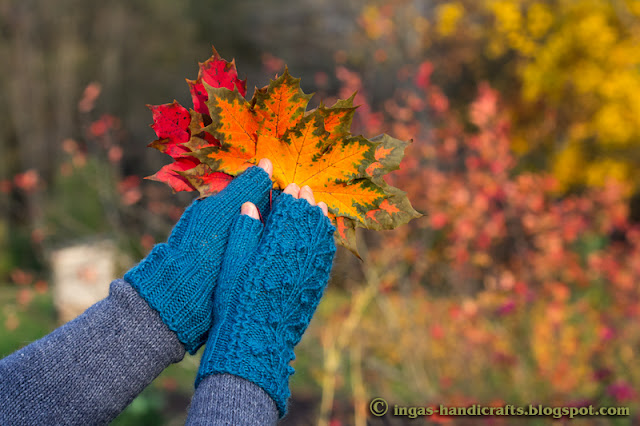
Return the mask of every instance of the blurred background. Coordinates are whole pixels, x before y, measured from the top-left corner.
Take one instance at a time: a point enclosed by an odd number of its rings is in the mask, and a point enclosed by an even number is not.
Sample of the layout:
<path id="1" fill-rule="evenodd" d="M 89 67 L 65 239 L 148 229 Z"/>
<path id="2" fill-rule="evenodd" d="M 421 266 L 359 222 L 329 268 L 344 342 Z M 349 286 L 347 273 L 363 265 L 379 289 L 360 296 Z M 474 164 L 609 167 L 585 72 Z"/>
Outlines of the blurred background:
<path id="1" fill-rule="evenodd" d="M 387 180 L 407 192 L 413 204 L 425 216 L 393 231 L 359 233 L 362 262 L 345 250 L 337 254 L 329 290 L 298 349 L 292 385 L 291 413 L 285 425 L 405 424 L 401 418 L 371 418 L 367 404 L 375 396 L 400 405 L 467 405 L 630 406 L 631 418 L 580 418 L 575 425 L 634 424 L 640 421 L 640 175 L 640 2 L 633 0 L 303 0 L 297 2 L 192 0 L 106 0 L 99 2 L 72 0 L 0 0 L 0 278 L 0 357 L 42 336 L 108 293 L 108 284 L 165 238 L 195 193 L 172 194 L 166 185 L 143 179 L 171 161 L 169 157 L 145 146 L 155 138 L 146 104 L 191 103 L 185 78 L 196 79 L 199 62 L 210 57 L 212 43 L 224 59 L 235 58 L 240 77 L 261 88 L 287 65 L 316 103 L 330 104 L 357 91 L 353 133 L 371 137 L 383 132 L 404 140 L 413 139 L 401 168 Z M 170 367 L 113 422 L 119 425 L 176 425 L 184 422 L 200 354 Z M 523 418 L 465 419 L 430 416 L 428 423 L 520 424 Z M 551 418 L 534 418 L 527 424 L 550 424 Z"/>

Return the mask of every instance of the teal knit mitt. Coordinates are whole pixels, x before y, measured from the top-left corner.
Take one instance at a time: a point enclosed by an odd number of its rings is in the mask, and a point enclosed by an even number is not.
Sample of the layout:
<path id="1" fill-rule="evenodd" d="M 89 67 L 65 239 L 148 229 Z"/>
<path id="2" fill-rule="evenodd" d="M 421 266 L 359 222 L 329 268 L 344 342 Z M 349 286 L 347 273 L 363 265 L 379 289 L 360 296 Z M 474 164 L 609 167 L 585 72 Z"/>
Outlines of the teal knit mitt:
<path id="1" fill-rule="evenodd" d="M 266 171 L 258 167 L 252 167 L 229 183 L 227 187 L 217 195 L 194 201 L 186 210 L 172 232 L 167 242 L 155 246 L 147 257 L 125 274 L 124 279 L 133 286 L 152 308 L 158 311 L 164 323 L 175 332 L 187 351 L 193 355 L 206 340 L 208 332 L 213 322 L 213 294 L 231 227 L 239 214 L 241 205 L 248 201 L 253 202 L 263 212 L 269 202 L 268 193 L 273 184 Z"/>
<path id="2" fill-rule="evenodd" d="M 311 205 L 305 200 L 283 193 L 276 198 L 264 229 L 260 221 L 245 215 L 239 216 L 232 230 L 215 293 L 214 325 L 210 333 L 196 380 L 196 387 L 205 376 L 227 373 L 249 380 L 262 388 L 275 402 L 281 418 L 285 415 L 289 396 L 289 377 L 295 370 L 288 364 L 295 358 L 293 350 L 305 331 L 319 302 L 328 281 L 335 250 L 333 235 L 335 229 L 319 207 Z"/>

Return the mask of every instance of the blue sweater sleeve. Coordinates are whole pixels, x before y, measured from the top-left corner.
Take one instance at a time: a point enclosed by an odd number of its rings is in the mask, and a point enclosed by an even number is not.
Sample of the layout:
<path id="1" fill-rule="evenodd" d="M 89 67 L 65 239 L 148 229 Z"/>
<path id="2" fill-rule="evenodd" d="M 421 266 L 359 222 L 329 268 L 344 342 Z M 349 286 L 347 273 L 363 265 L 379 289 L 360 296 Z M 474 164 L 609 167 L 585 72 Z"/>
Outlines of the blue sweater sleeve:
<path id="1" fill-rule="evenodd" d="M 122 280 L 112 282 L 109 296 L 91 307 L 77 318 L 0 361 L 0 424 L 25 425 L 89 425 L 109 423 L 149 384 L 170 364 L 181 361 L 186 350 L 175 334 L 164 324 L 158 313 L 147 304 L 129 284 Z M 201 404 L 216 402 L 208 396 L 227 389 L 228 383 L 213 385 L 202 389 L 202 398 L 196 392 L 191 409 L 206 416 L 207 410 Z M 243 379 L 233 377 L 238 384 Z M 234 407 L 228 407 L 227 412 L 231 413 Z M 198 423 L 197 414 L 193 421 Z"/>

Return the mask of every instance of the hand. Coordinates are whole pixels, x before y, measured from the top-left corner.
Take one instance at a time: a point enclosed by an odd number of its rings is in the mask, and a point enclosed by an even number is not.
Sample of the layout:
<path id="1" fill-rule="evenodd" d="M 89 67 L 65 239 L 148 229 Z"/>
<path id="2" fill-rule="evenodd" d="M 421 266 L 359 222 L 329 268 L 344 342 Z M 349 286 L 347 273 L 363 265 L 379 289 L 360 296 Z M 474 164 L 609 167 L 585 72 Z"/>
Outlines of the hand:
<path id="1" fill-rule="evenodd" d="M 316 204 L 311 188 L 308 186 L 304 186 L 301 190 L 296 183 L 292 183 L 282 192 L 291 195 L 295 198 L 299 198 L 306 199 L 310 205 L 315 206 Z M 245 202 L 241 208 L 241 213 L 255 219 L 261 219 L 258 210 L 254 204 L 250 202 Z M 320 202 L 316 205 L 320 207 L 325 216 L 328 216 L 328 205 L 324 202 Z"/>
<path id="2" fill-rule="evenodd" d="M 309 323 L 327 284 L 336 248 L 333 239 L 334 228 L 327 217 L 326 205 L 320 202 L 317 207 L 311 191 L 307 186 L 301 190 L 292 183 L 277 197 L 265 226 L 256 217 L 255 206 L 245 204 L 231 234 L 214 296 L 214 325 L 211 330 L 196 381 L 196 387 L 206 375 L 229 373 L 246 379 L 263 388 L 276 403 L 281 417 L 287 413 L 286 405 L 290 394 L 288 386 L 289 377 L 294 371 L 289 362 L 295 358 L 293 350 L 301 338 Z"/>
<path id="3" fill-rule="evenodd" d="M 269 204 L 269 192 L 272 186 L 271 176 L 272 166 L 269 160 L 262 159 L 257 167 L 252 167 L 230 182 L 228 186 L 217 195 L 194 201 L 186 210 L 173 230 L 167 242 L 156 245 L 146 258 L 126 273 L 124 277 L 154 309 L 158 311 L 164 323 L 175 332 L 187 351 L 193 354 L 205 341 L 213 320 L 213 294 L 232 224 L 236 219 L 241 205 L 248 201 L 256 204 L 264 210 Z"/>

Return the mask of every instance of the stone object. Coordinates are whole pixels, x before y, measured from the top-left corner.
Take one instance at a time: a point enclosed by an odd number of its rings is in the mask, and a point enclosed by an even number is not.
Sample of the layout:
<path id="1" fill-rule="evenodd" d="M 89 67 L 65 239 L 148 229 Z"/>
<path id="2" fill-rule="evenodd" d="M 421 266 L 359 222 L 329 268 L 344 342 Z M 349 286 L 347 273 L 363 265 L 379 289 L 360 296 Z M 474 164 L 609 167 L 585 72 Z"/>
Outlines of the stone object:
<path id="1" fill-rule="evenodd" d="M 107 296 L 111 281 L 116 278 L 116 273 L 118 254 L 115 244 L 107 239 L 100 241 L 81 243 L 52 250 L 50 257 L 53 279 L 53 293 L 54 305 L 58 313 L 60 323 L 66 323 L 81 314 L 89 307 Z"/>

